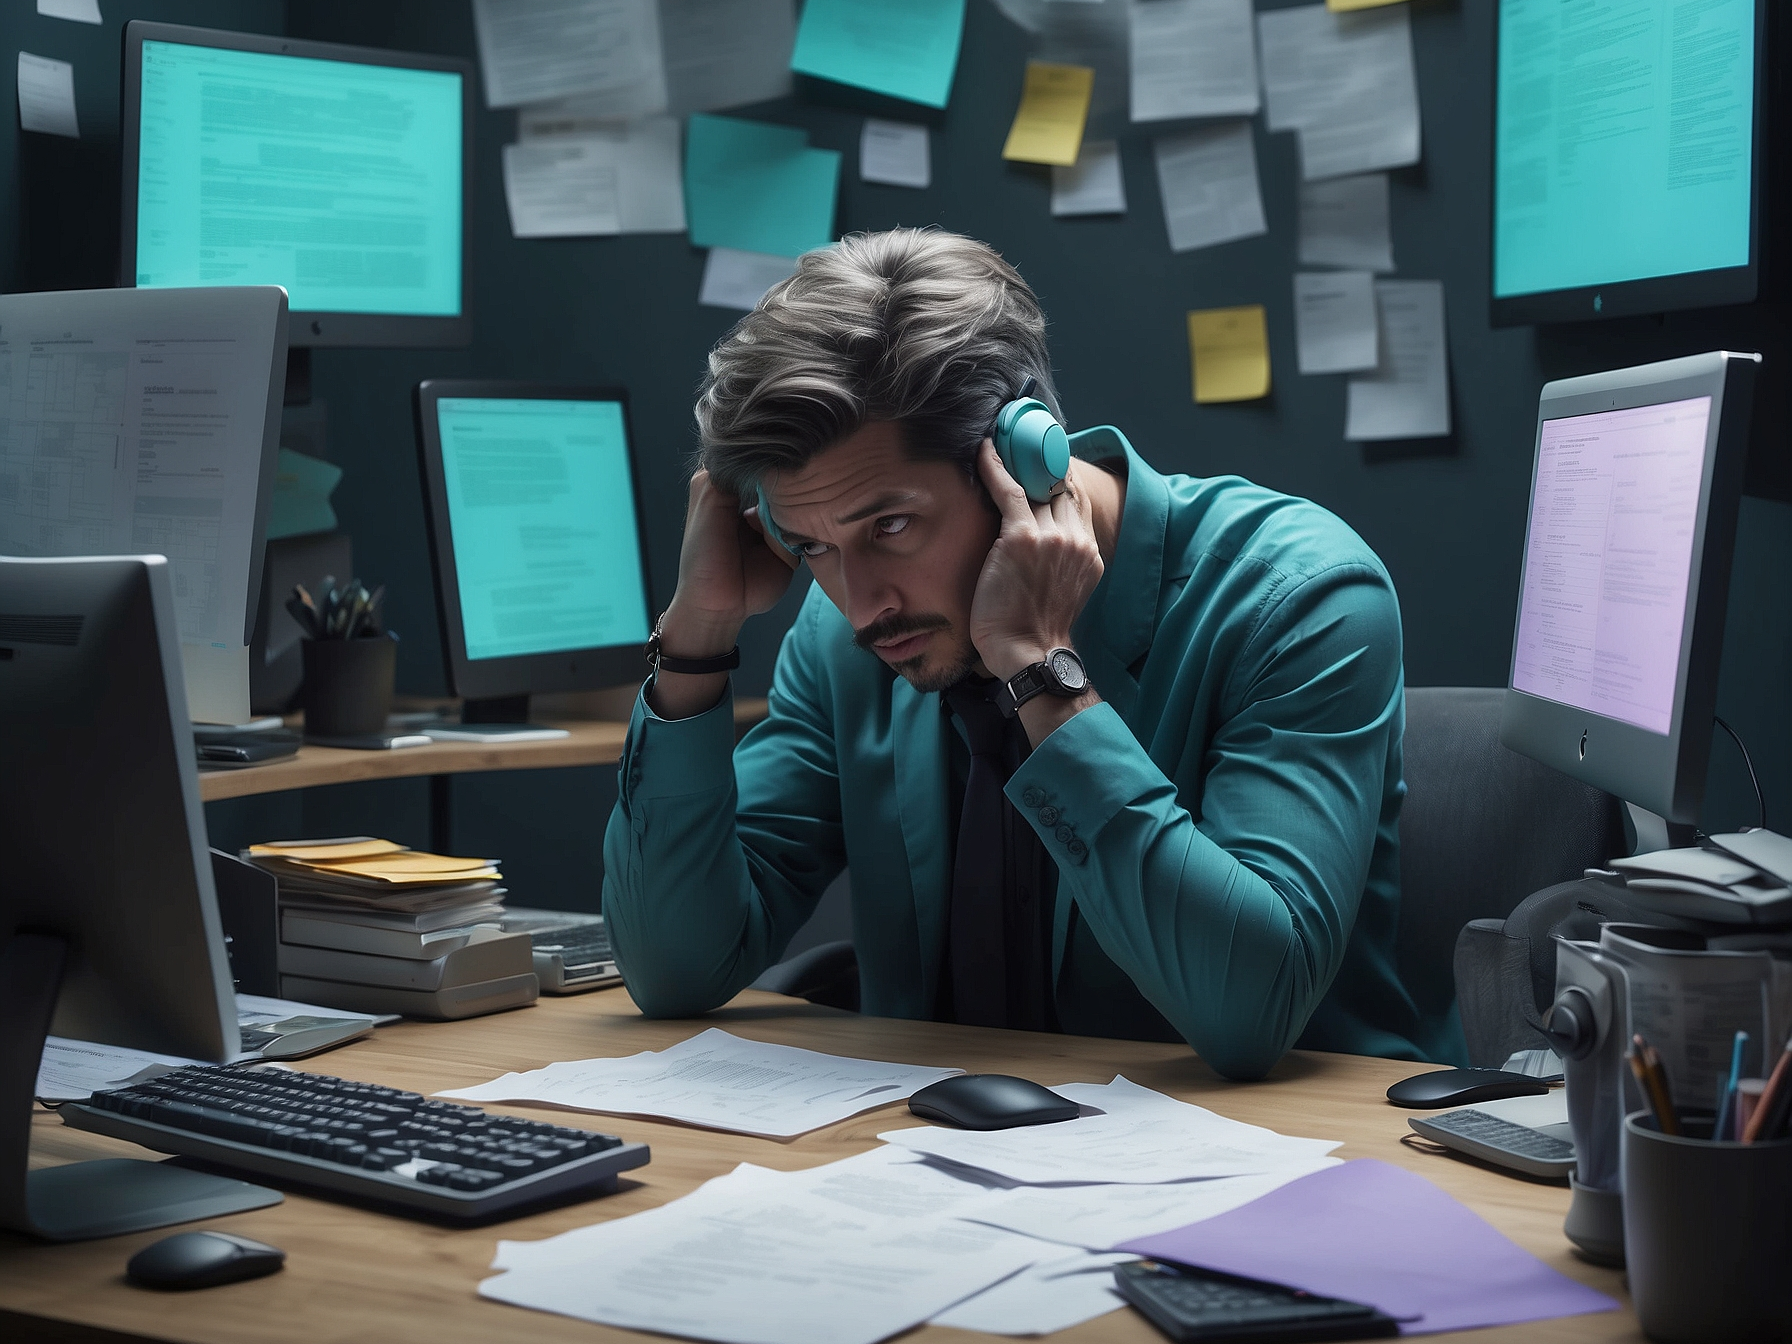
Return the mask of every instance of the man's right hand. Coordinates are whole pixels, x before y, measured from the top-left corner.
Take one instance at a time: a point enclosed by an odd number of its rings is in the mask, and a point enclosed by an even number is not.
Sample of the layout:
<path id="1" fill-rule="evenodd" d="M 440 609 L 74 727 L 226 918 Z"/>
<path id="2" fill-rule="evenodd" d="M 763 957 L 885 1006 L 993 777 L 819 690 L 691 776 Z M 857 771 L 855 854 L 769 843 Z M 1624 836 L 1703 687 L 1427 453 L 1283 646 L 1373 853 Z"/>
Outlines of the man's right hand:
<path id="1" fill-rule="evenodd" d="M 661 651 L 675 657 L 704 658 L 724 655 L 735 646 L 744 621 L 773 607 L 789 587 L 797 559 L 764 536 L 756 505 L 743 515 L 738 498 L 715 487 L 706 471 L 697 471 L 690 483 L 677 589 L 661 625 Z M 663 672 L 657 676 L 649 698 L 654 711 L 664 719 L 677 719 L 703 712 L 719 701 L 726 685 L 726 673 L 688 675 Z"/>

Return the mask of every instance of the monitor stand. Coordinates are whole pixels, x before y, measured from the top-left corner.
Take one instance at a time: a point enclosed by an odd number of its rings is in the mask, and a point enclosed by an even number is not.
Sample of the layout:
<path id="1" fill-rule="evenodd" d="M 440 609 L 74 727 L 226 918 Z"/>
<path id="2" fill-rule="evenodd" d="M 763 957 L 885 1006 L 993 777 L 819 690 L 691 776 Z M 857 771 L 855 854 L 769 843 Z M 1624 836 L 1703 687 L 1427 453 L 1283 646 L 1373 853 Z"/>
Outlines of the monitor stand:
<path id="1" fill-rule="evenodd" d="M 530 722 L 528 717 L 530 696 L 520 696 L 468 699 L 463 702 L 460 723 L 441 726 L 437 735 L 452 740 L 540 740 L 567 736 L 565 731 Z"/>
<path id="2" fill-rule="evenodd" d="M 1671 848 L 1687 848 L 1697 843 L 1697 827 L 1673 822 L 1626 800 L 1625 807 L 1635 839 L 1633 854 L 1645 854 Z"/>
<path id="3" fill-rule="evenodd" d="M 117 1235 L 264 1207 L 282 1202 L 282 1194 L 240 1181 L 148 1161 L 111 1158 L 29 1170 L 29 1152 L 37 1074 L 61 984 L 67 952 L 67 940 L 55 935 L 18 931 L 0 947 L 0 1228 L 27 1233 L 52 1241 L 67 1242 Z"/>
<path id="4" fill-rule="evenodd" d="M 484 724 L 522 726 L 533 726 L 528 723 L 530 696 L 526 694 L 513 696 L 463 700 L 460 722 L 464 725 Z"/>

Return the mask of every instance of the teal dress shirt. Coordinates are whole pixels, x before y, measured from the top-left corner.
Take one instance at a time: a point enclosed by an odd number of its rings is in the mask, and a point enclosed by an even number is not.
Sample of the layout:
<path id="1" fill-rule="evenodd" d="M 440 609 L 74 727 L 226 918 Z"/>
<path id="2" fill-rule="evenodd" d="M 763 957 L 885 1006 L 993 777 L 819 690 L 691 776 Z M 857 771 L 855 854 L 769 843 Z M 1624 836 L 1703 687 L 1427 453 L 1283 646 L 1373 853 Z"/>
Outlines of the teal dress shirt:
<path id="1" fill-rule="evenodd" d="M 1351 529 L 1321 507 L 1229 477 L 1162 476 L 1125 447 L 1126 499 L 1114 552 L 1073 636 L 1102 702 L 1062 724 L 1019 766 L 1006 789 L 1059 866 L 1051 954 L 1056 1013 L 1066 1033 L 1187 1041 L 1221 1075 L 1260 1078 L 1290 1046 L 1426 1060 L 1447 1049 L 1443 1024 L 1423 1024 L 1395 969 L 1403 691 L 1401 625 L 1393 584 L 1377 557 Z M 605 836 L 604 904 L 621 972 L 647 1016 L 693 1016 L 726 1002 L 778 959 L 842 867 L 849 867 L 864 1013 L 927 1019 L 945 969 L 954 822 L 949 815 L 949 717 L 853 640 L 850 624 L 815 586 L 780 648 L 767 718 L 735 745 L 731 700 L 686 720 L 662 721 L 638 698 L 619 769 L 619 798 Z"/>

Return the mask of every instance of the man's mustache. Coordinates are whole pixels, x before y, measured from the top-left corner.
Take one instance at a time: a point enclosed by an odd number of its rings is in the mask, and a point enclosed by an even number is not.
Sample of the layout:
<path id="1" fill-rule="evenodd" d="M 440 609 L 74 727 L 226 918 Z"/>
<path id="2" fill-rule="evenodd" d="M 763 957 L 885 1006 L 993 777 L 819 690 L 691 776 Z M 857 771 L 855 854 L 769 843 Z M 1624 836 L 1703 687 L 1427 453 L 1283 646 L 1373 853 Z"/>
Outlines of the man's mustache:
<path id="1" fill-rule="evenodd" d="M 950 628 L 950 622 L 943 616 L 937 614 L 925 615 L 902 615 L 898 614 L 880 619 L 855 632 L 853 639 L 856 646 L 871 651 L 874 645 L 901 637 Z"/>

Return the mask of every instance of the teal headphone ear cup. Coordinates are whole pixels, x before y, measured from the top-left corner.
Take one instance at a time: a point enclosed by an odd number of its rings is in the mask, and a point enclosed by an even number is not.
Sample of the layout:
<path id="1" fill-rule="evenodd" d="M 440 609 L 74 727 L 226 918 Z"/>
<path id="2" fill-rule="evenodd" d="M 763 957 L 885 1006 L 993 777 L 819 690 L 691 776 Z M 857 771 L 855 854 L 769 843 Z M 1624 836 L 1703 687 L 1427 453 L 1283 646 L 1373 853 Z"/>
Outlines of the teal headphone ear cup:
<path id="1" fill-rule="evenodd" d="M 1010 474 L 1033 502 L 1045 502 L 1057 493 L 1068 472 L 1070 457 L 1068 437 L 1047 406 L 1035 398 L 1022 398 L 1008 403 L 998 412 L 992 438 L 999 456 Z"/>

